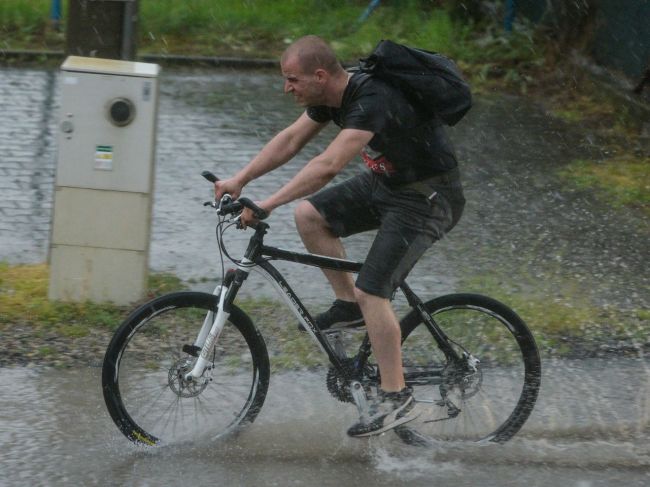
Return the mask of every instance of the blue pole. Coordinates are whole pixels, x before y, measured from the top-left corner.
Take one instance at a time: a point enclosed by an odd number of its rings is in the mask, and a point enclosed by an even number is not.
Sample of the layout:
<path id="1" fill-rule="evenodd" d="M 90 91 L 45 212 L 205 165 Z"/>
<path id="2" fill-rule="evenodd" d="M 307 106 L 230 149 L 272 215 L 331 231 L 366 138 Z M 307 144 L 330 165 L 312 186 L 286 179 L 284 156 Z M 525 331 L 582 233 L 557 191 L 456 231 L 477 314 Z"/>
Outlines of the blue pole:
<path id="1" fill-rule="evenodd" d="M 509 33 L 513 31 L 513 24 L 516 14 L 516 0 L 506 0 L 506 11 L 504 21 L 504 25 L 505 31 Z"/>
<path id="2" fill-rule="evenodd" d="M 51 24 L 54 30 L 59 31 L 60 27 L 60 23 L 62 16 L 61 0 L 52 0 L 51 9 Z"/>
<path id="3" fill-rule="evenodd" d="M 51 15 L 51 20 L 55 22 L 59 22 L 61 19 L 61 0 L 52 0 Z"/>
<path id="4" fill-rule="evenodd" d="M 358 19 L 358 22 L 361 23 L 365 22 L 371 14 L 375 9 L 375 8 L 379 6 L 381 0 L 372 0 L 368 6 L 362 14 Z"/>

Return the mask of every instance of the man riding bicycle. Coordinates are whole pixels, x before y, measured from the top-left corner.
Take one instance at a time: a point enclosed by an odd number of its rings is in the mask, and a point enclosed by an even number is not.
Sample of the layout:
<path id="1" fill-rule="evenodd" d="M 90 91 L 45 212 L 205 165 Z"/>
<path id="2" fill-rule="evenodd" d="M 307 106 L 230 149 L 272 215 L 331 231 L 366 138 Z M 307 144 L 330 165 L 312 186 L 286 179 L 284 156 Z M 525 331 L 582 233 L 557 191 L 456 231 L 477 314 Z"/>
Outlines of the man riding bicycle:
<path id="1" fill-rule="evenodd" d="M 319 329 L 366 325 L 381 377 L 381 389 L 377 399 L 370 407 L 370 418 L 352 425 L 347 432 L 351 437 L 377 434 L 414 419 L 417 415 L 410 389 L 405 386 L 402 368 L 400 327 L 390 301 L 392 294 L 426 250 L 458 222 L 465 203 L 453 149 L 440 122 L 419 120 L 413 107 L 398 89 L 365 73 L 349 73 L 343 69 L 330 47 L 317 36 L 306 36 L 291 44 L 282 55 L 281 64 L 285 93 L 292 93 L 297 103 L 307 109 L 296 121 L 273 137 L 247 165 L 231 178 L 214 183 L 217 200 L 226 192 L 237 198 L 246 184 L 289 161 L 332 120 L 341 130 L 323 153 L 311 159 L 286 185 L 257 205 L 269 212 L 282 205 L 304 197 L 294 210 L 297 228 L 307 249 L 316 254 L 346 258 L 340 238 L 377 228 L 377 234 L 356 281 L 351 274 L 329 269 L 324 272 L 337 297 L 330 309 L 315 318 Z M 359 153 L 368 168 L 363 173 L 337 185 L 321 190 Z M 247 226 L 256 220 L 247 208 L 241 215 L 241 225 Z"/>

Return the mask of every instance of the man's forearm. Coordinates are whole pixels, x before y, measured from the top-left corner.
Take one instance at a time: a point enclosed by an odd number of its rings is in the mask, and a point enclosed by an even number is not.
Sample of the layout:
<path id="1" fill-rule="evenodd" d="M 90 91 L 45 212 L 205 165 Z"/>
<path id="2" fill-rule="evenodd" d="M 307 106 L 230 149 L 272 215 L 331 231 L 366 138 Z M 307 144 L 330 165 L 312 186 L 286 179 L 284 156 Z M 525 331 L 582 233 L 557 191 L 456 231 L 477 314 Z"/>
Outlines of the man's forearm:
<path id="1" fill-rule="evenodd" d="M 360 151 L 371 139 L 374 134 L 368 131 L 353 129 L 343 129 L 323 153 L 313 159 L 304 167 L 282 188 L 262 203 L 263 208 L 270 211 L 282 205 L 311 194 L 320 189 L 335 177 Z"/>
<path id="2" fill-rule="evenodd" d="M 265 200 L 262 204 L 264 208 L 270 211 L 280 206 L 313 193 L 325 186 L 337 174 L 338 170 L 328 159 L 320 155 L 313 159 L 304 167 L 285 185 L 281 189 Z"/>
<path id="3" fill-rule="evenodd" d="M 253 160 L 234 176 L 243 186 L 250 182 L 284 164 L 294 157 L 300 149 L 292 140 L 292 137 L 285 132 L 287 131 L 282 131 L 269 141 Z"/>

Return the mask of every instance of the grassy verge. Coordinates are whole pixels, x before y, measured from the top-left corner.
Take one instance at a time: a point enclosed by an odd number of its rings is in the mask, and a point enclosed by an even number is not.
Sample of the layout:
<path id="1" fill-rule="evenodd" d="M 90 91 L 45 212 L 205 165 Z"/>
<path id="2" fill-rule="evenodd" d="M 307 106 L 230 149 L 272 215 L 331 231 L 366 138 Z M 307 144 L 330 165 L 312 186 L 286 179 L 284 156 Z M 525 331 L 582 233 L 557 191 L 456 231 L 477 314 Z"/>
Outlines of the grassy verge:
<path id="1" fill-rule="evenodd" d="M 447 9 L 436 7 L 436 3 L 413 0 L 403 0 L 399 2 L 385 2 L 363 23 L 357 22 L 368 1 L 333 0 L 325 2 L 321 0 L 190 0 L 183 2 L 172 0 L 140 0 L 139 47 L 141 52 L 214 55 L 233 55 L 276 58 L 291 40 L 306 34 L 316 34 L 330 40 L 340 57 L 349 60 L 365 55 L 384 37 L 437 50 L 471 62 L 479 60 L 483 63 L 516 62 L 524 58 L 529 62 L 544 54 L 536 48 L 528 31 L 509 36 L 501 35 L 498 27 L 481 28 L 478 33 L 469 25 L 454 21 Z M 3 48 L 31 48 L 60 49 L 64 47 L 63 26 L 59 32 L 53 30 L 49 21 L 50 0 L 4 0 L 0 6 L 0 30 L 3 34 Z"/>
<path id="2" fill-rule="evenodd" d="M 49 269 L 45 264 L 27 265 L 11 265 L 0 262 L 0 340 L 5 351 L 0 357 L 0 365 L 35 363 L 58 366 L 67 366 L 82 362 L 96 365 L 100 364 L 112 333 L 135 306 L 121 307 L 108 304 L 56 302 L 47 300 Z M 306 336 L 297 332 L 295 319 L 291 318 L 282 304 L 264 300 L 243 300 L 236 303 L 248 313 L 256 324 L 263 330 L 275 369 L 302 368 L 323 364 L 323 355 L 314 343 Z M 186 287 L 178 278 L 169 274 L 154 274 L 150 276 L 147 294 L 143 301 L 168 292 L 182 290 Z"/>
<path id="3" fill-rule="evenodd" d="M 100 364 L 113 331 L 125 317 L 130 309 L 105 304 L 52 302 L 47 300 L 48 267 L 44 265 L 10 265 L 0 262 L 0 338 L 6 351 L 0 361 L 0 365 L 35 363 L 58 366 L 67 366 L 82 363 Z M 600 307 L 581 301 L 579 292 L 566 286 L 548 293 L 538 290 L 536 294 L 527 293 L 521 283 L 509 286 L 507 276 L 501 279 L 492 274 L 488 276 L 478 276 L 462 283 L 463 289 L 490 295 L 508 304 L 529 324 L 544 356 L 581 357 L 613 352 L 630 352 L 637 353 L 650 345 L 650 311 L 641 309 L 623 311 Z M 281 303 L 263 299 L 249 300 L 237 302 L 261 330 L 267 342 L 273 370 L 295 369 L 325 365 L 326 360 L 318 348 L 306 334 L 297 332 L 295 319 Z M 151 276 L 148 298 L 183 288 L 182 282 L 172 275 L 161 274 Z"/>
<path id="4" fill-rule="evenodd" d="M 517 283 L 513 283 L 511 276 L 498 276 L 493 271 L 490 275 L 475 276 L 460 283 L 460 287 L 491 296 L 507 304 L 525 321 L 533 333 L 543 355 L 548 356 L 577 358 L 612 353 L 642 353 L 650 347 L 650 312 L 646 309 L 631 309 L 623 310 L 595 305 L 584 298 L 584 293 L 569 282 L 555 282 L 552 289 L 544 289 L 539 282 L 529 286 L 522 275 L 517 275 Z"/>
<path id="5" fill-rule="evenodd" d="M 602 161 L 576 160 L 560 171 L 560 176 L 569 181 L 579 189 L 595 189 L 602 198 L 607 200 L 612 206 L 620 208 L 627 207 L 637 207 L 650 217 L 650 163 L 639 158 L 628 157 L 618 157 Z"/>

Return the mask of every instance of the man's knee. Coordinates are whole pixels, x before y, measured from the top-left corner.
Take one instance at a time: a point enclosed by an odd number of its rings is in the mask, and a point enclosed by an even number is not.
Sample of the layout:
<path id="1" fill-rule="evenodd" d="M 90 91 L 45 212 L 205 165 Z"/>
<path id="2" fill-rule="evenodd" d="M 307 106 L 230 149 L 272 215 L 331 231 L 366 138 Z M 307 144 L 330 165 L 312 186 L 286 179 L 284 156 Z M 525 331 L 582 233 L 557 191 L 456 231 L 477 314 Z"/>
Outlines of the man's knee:
<path id="1" fill-rule="evenodd" d="M 370 294 L 362 290 L 355 286 L 354 291 L 355 298 L 358 304 L 362 307 L 365 305 L 371 305 L 380 301 L 388 301 L 384 298 L 376 295 Z"/>
<path id="2" fill-rule="evenodd" d="M 294 219 L 299 230 L 309 228 L 315 225 L 321 226 L 325 225 L 325 221 L 316 208 L 307 200 L 303 200 L 295 207 L 294 214 Z"/>

